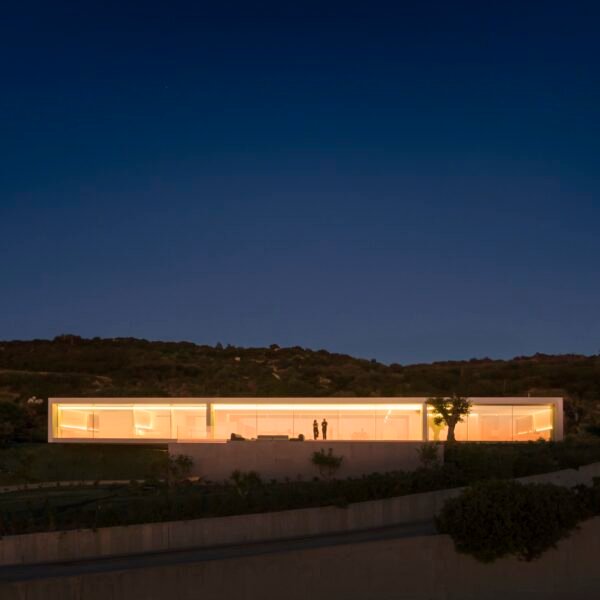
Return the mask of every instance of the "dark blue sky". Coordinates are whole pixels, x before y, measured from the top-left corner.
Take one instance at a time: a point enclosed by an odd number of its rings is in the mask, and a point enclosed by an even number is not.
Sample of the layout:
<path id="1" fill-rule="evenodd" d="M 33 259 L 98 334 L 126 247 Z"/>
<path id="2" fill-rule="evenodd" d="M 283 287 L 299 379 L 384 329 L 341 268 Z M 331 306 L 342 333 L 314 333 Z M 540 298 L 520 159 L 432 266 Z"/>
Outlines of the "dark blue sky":
<path id="1" fill-rule="evenodd" d="M 179 3 L 168 9 L 123 2 L 74 13 L 53 3 L 20 15 L 18 6 L 0 19 L 0 339 L 48 337 L 67 332 L 88 336 L 125 336 L 242 345 L 301 345 L 397 362 L 561 352 L 597 353 L 600 347 L 600 11 L 593 2 L 395 3 L 396 9 L 374 3 L 327 5 L 327 13 L 312 8 L 263 9 L 230 5 L 219 14 Z"/>

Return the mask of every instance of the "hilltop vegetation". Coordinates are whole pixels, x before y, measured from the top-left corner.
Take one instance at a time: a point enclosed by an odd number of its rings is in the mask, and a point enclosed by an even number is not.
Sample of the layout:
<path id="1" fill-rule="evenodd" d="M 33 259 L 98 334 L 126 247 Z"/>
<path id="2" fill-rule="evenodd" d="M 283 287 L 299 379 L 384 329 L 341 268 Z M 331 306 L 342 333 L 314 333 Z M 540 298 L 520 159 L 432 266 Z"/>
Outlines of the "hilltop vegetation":
<path id="1" fill-rule="evenodd" d="M 45 428 L 45 406 L 26 403 L 30 397 L 67 396 L 417 396 L 444 395 L 454 392 L 475 396 L 560 395 L 566 397 L 566 429 L 574 434 L 600 427 L 600 356 L 564 355 L 537 355 L 506 360 L 479 359 L 411 365 L 388 365 L 322 350 L 315 351 L 299 347 L 281 348 L 275 345 L 268 348 L 215 347 L 184 342 L 154 342 L 130 338 L 104 339 L 84 339 L 70 334 L 50 340 L 15 341 L 0 342 L 0 419 L 5 436 L 26 440 L 36 438 L 35 430 Z M 18 433 L 7 431 L 7 423 L 19 419 Z M 22 409 L 18 416 L 14 410 L 14 404 Z"/>

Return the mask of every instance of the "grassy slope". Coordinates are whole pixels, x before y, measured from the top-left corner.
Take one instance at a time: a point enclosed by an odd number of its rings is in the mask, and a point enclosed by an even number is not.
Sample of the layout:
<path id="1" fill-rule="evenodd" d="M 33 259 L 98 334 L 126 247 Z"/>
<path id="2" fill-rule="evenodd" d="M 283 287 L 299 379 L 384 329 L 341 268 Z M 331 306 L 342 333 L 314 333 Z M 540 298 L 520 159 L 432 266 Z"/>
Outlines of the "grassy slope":
<path id="1" fill-rule="evenodd" d="M 56 481 L 83 481 L 144 479 L 164 473 L 167 456 L 166 447 L 108 444 L 79 444 L 75 445 L 63 444 L 19 444 L 14 446 L 0 449 L 0 485 Z"/>

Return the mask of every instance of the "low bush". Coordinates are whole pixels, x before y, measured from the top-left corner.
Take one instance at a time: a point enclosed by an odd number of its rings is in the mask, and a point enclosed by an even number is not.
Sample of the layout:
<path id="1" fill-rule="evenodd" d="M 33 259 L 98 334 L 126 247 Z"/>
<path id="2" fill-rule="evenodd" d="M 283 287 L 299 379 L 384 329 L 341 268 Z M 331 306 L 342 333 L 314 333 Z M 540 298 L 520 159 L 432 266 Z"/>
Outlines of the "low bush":
<path id="1" fill-rule="evenodd" d="M 539 556 L 569 534 L 580 522 L 597 512 L 596 488 L 583 488 L 571 489 L 550 484 L 523 484 L 513 481 L 492 480 L 478 483 L 468 488 L 459 497 L 448 500 L 436 520 L 438 531 L 451 536 L 458 551 L 469 554 L 484 562 L 489 562 L 511 554 L 525 560 L 531 560 Z"/>
<path id="2" fill-rule="evenodd" d="M 440 445 L 435 442 L 424 442 L 417 450 L 420 464 L 424 468 L 432 468 L 439 465 L 439 457 Z"/>
<path id="3" fill-rule="evenodd" d="M 473 442 L 453 444 L 445 447 L 444 462 L 447 467 L 454 468 L 456 472 L 461 474 L 457 485 L 463 485 L 482 480 L 515 478 L 570 468 L 577 468 L 583 465 L 600 461 L 600 440 L 585 442 L 568 440 L 563 442 L 544 442 L 546 441 L 507 443 Z"/>
<path id="4" fill-rule="evenodd" d="M 311 461 L 318 469 L 322 476 L 331 477 L 338 471 L 341 466 L 343 460 L 343 456 L 337 456 L 333 454 L 333 449 L 329 448 L 327 454 L 323 448 L 319 452 L 314 452 L 312 456 Z"/>
<path id="5" fill-rule="evenodd" d="M 588 425 L 585 429 L 588 433 L 594 436 L 599 437 L 600 437 L 600 424 L 596 423 L 595 423 Z"/>

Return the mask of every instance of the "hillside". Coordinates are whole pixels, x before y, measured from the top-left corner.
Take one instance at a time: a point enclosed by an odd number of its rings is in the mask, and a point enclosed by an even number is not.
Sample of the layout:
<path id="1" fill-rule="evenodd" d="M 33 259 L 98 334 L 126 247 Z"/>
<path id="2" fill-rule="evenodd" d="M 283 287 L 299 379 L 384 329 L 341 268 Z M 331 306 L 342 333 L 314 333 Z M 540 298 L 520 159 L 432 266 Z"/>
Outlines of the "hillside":
<path id="1" fill-rule="evenodd" d="M 130 338 L 104 339 L 86 339 L 66 334 L 51 340 L 13 341 L 0 342 L 0 402 L 4 420 L 11 418 L 12 408 L 6 413 L 6 403 L 24 406 L 31 396 L 45 399 L 49 396 L 414 396 L 443 395 L 456 391 L 468 395 L 563 395 L 566 399 L 567 429 L 574 433 L 583 430 L 585 425 L 600 425 L 600 356 L 564 355 L 537 355 L 506 360 L 486 359 L 411 365 L 388 365 L 322 350 L 314 351 L 299 347 L 283 348 L 274 345 L 268 348 L 213 347 L 185 342 L 153 342 Z M 43 420 L 43 404 L 34 409 Z"/>

